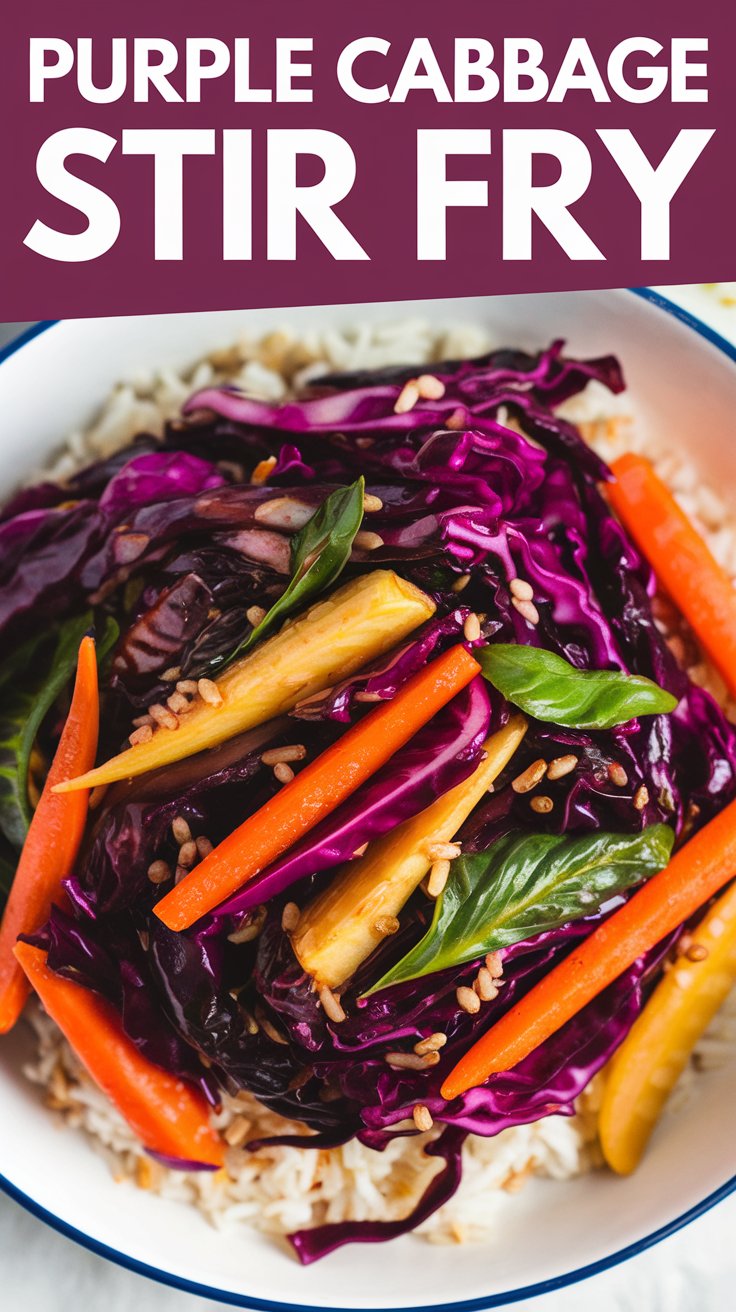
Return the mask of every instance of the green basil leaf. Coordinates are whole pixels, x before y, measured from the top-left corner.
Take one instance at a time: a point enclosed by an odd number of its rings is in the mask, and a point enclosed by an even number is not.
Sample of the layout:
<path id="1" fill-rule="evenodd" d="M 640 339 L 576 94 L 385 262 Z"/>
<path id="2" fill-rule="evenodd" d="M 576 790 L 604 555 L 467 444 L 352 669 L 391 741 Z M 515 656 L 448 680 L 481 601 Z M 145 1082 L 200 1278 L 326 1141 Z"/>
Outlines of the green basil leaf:
<path id="1" fill-rule="evenodd" d="M 547 650 L 519 644 L 494 644 L 474 652 L 486 678 L 506 699 L 534 718 L 567 727 L 599 730 L 608 729 L 643 715 L 670 713 L 677 705 L 677 699 L 650 679 L 617 671 L 588 671 L 577 669 L 565 659 Z"/>
<path id="2" fill-rule="evenodd" d="M 28 792 L 29 761 L 34 742 L 44 718 L 75 672 L 80 642 L 93 623 L 92 612 L 62 623 L 54 634 L 51 646 L 47 633 L 24 645 L 9 657 L 0 670 L 0 829 L 12 846 L 19 850 L 25 840 L 32 813 Z M 97 645 L 98 662 L 104 660 L 118 636 L 118 626 L 114 620 L 108 618 Z"/>
<path id="3" fill-rule="evenodd" d="M 432 923 L 422 940 L 380 979 L 370 992 L 477 959 L 492 950 L 510 945 L 595 912 L 607 899 L 663 869 L 669 860 L 675 832 L 660 823 L 635 834 L 594 833 L 576 837 L 515 832 L 497 841 L 488 852 L 454 859 L 445 889 L 436 902 Z"/>
<path id="4" fill-rule="evenodd" d="M 227 663 L 244 654 L 260 640 L 270 635 L 278 625 L 334 582 L 342 572 L 350 557 L 354 540 L 363 519 L 364 481 L 362 475 L 354 484 L 337 489 L 328 496 L 312 517 L 292 540 L 291 555 L 291 579 L 285 591 L 244 641 L 230 656 Z"/>

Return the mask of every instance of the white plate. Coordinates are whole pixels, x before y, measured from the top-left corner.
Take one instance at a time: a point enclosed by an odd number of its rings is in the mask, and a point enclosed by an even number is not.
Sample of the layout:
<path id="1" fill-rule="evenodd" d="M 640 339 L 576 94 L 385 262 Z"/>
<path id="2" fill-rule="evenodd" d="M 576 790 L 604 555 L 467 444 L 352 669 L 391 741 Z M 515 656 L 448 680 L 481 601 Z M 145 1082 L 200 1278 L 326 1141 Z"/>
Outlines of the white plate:
<path id="1" fill-rule="evenodd" d="M 59 1229 L 112 1259 L 165 1281 L 228 1302 L 257 1308 L 485 1308 L 573 1281 L 633 1254 L 699 1213 L 736 1187 L 736 1102 L 733 1097 L 736 1063 L 701 1077 L 689 1105 L 660 1125 L 641 1169 L 627 1181 L 602 1172 L 563 1184 L 538 1181 L 508 1198 L 502 1230 L 486 1246 L 434 1247 L 410 1237 L 382 1246 L 352 1245 L 304 1271 L 280 1244 L 246 1229 L 225 1235 L 210 1228 L 197 1212 L 113 1182 L 105 1164 L 77 1134 L 61 1128 L 20 1074 L 23 1037 L 0 1042 L 0 1181 L 9 1193 Z M 0 491 L 6 492 L 71 429 L 87 421 L 116 380 L 152 365 L 182 366 L 247 329 L 265 329 L 287 321 L 297 329 L 359 320 L 373 322 L 418 315 L 440 324 L 478 322 L 488 325 L 497 343 L 535 348 L 563 335 L 573 355 L 617 354 L 622 361 L 641 423 L 689 452 L 706 477 L 720 487 L 736 485 L 736 448 L 731 439 L 736 403 L 736 351 L 660 298 L 616 291 L 151 317 L 63 322 L 43 332 L 6 357 L 0 368 Z"/>

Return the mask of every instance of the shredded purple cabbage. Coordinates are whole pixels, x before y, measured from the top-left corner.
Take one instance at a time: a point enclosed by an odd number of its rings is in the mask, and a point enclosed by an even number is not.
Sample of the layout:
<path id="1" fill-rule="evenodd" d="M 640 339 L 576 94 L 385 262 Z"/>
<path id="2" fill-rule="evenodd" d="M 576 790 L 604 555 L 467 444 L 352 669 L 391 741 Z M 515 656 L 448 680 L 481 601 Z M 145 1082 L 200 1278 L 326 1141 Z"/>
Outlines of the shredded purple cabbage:
<path id="1" fill-rule="evenodd" d="M 301 1262 L 310 1262 L 348 1241 L 377 1242 L 412 1229 L 453 1194 L 460 1180 L 462 1141 L 468 1133 L 489 1135 L 552 1113 L 571 1115 L 575 1099 L 628 1033 L 670 944 L 658 945 L 520 1065 L 448 1104 L 439 1095 L 442 1079 L 477 1036 L 570 950 L 611 908 L 503 951 L 504 981 L 497 998 L 472 1017 L 457 1005 L 456 988 L 473 980 L 477 961 L 362 998 L 362 992 L 422 936 L 430 913 L 421 892 L 406 904 L 397 934 L 383 941 L 342 993 L 346 1021 L 329 1022 L 280 925 L 284 902 L 293 896 L 300 906 L 367 842 L 414 815 L 470 775 L 487 734 L 505 722 L 509 708 L 486 684 L 476 680 L 329 819 L 191 931 L 174 935 L 152 914 L 156 901 L 172 884 L 153 885 L 147 874 L 152 861 L 178 862 L 171 821 L 186 818 L 194 834 L 218 843 L 280 786 L 260 759 L 266 747 L 302 742 L 310 759 L 342 735 L 372 700 L 387 700 L 428 661 L 459 640 L 469 612 L 484 616 L 480 640 L 542 645 L 583 669 L 616 669 L 648 675 L 679 698 L 678 709 L 603 732 L 586 732 L 533 721 L 512 766 L 515 774 L 538 757 L 575 753 L 577 769 L 544 787 L 555 804 L 549 815 L 536 815 L 505 774 L 460 830 L 464 851 L 483 851 L 512 829 L 631 832 L 664 821 L 683 838 L 736 796 L 736 733 L 708 693 L 690 683 L 655 622 L 653 573 L 600 494 L 608 468 L 554 408 L 595 380 L 617 393 L 624 383 L 616 360 L 570 361 L 558 341 L 537 356 L 510 350 L 435 367 L 445 395 L 397 414 L 396 400 L 419 366 L 324 377 L 303 396 L 275 407 L 224 387 L 198 393 L 160 441 L 148 435 L 63 484 L 45 483 L 19 494 L 0 516 L 0 636 L 11 651 L 36 628 L 90 606 L 119 622 L 120 638 L 104 676 L 103 756 L 121 748 L 140 709 L 171 695 L 170 667 L 186 678 L 210 677 L 251 632 L 248 608 L 272 606 L 289 582 L 292 529 L 278 510 L 297 501 L 303 519 L 335 488 L 365 474 L 367 492 L 382 503 L 365 522 L 383 541 L 372 551 L 356 545 L 342 578 L 388 566 L 432 595 L 437 615 L 399 648 L 260 729 L 161 771 L 113 787 L 93 814 L 69 889 L 69 908 L 55 910 L 36 940 L 48 948 L 51 968 L 103 994 L 120 1012 L 125 1030 L 143 1053 L 217 1098 L 219 1090 L 251 1090 L 266 1106 L 308 1127 L 310 1136 L 279 1136 L 303 1148 L 335 1146 L 355 1136 L 378 1151 L 405 1128 L 415 1102 L 427 1106 L 442 1133 L 426 1150 L 446 1163 L 405 1221 L 331 1224 L 291 1236 Z M 384 1059 L 437 1029 L 449 1037 L 438 1065 L 422 1071 L 394 1070 Z M 531 625 L 514 604 L 510 584 L 518 576 L 530 581 L 540 622 Z M 276 461 L 264 486 L 249 483 L 254 466 L 271 455 Z M 609 766 L 624 766 L 626 785 L 612 783 Z M 632 798 L 644 786 L 649 800 L 639 809 Z"/>

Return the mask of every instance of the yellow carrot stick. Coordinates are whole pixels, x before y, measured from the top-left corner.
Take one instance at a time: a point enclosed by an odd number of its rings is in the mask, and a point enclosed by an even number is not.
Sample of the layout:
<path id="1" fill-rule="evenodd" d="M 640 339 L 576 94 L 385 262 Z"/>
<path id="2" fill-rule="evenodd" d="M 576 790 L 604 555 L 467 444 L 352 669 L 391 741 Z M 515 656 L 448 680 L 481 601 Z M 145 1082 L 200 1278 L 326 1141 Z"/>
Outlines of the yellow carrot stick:
<path id="1" fill-rule="evenodd" d="M 485 742 L 485 756 L 472 775 L 416 816 L 404 822 L 393 831 L 370 845 L 364 856 L 349 864 L 303 912 L 291 943 L 303 967 L 322 985 L 337 987 L 350 977 L 382 939 L 381 923 L 396 917 L 433 864 L 430 850 L 433 844 L 449 842 L 517 750 L 526 731 L 526 721 L 518 714 Z"/>
<path id="2" fill-rule="evenodd" d="M 378 570 L 348 583 L 235 662 L 215 681 L 216 693 L 209 689 L 211 701 L 199 700 L 178 721 L 177 728 L 158 727 L 150 739 L 130 748 L 98 768 L 58 785 L 56 793 L 99 786 L 142 774 L 217 745 L 293 708 L 297 703 L 331 686 L 397 645 L 435 613 L 435 605 L 425 593 L 390 570 Z"/>
<path id="3" fill-rule="evenodd" d="M 736 883 L 721 896 L 692 934 L 693 944 L 663 978 L 610 1063 L 599 1119 L 599 1136 L 604 1157 L 611 1168 L 619 1174 L 629 1174 L 637 1167 L 656 1123 L 697 1042 L 736 982 Z"/>

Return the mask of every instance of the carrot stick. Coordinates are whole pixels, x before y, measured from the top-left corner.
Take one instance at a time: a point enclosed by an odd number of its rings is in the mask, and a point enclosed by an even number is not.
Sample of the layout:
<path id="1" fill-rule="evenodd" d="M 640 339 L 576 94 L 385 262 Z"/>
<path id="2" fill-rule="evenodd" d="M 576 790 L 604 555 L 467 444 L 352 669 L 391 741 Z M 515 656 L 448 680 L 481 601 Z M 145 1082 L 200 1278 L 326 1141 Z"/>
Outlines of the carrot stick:
<path id="1" fill-rule="evenodd" d="M 648 560 L 658 578 L 691 625 L 732 694 L 736 694 L 736 591 L 727 573 L 717 562 L 670 492 L 644 457 L 629 453 L 612 462 L 616 481 L 605 486 L 610 503 Z"/>
<path id="2" fill-rule="evenodd" d="M 641 956 L 687 919 L 736 874 L 736 804 L 735 800 L 678 851 L 668 866 L 653 877 L 525 995 L 461 1058 L 442 1086 L 442 1095 L 449 1100 L 484 1082 L 490 1075 L 512 1068 L 560 1028 Z"/>
<path id="3" fill-rule="evenodd" d="M 615 1172 L 626 1175 L 636 1168 L 670 1094 L 690 1059 L 692 1050 L 736 982 L 736 882 L 716 900 L 692 933 L 695 943 L 683 953 L 663 977 L 614 1056 L 608 1070 L 599 1117 L 599 1140 L 605 1160 Z"/>
<path id="4" fill-rule="evenodd" d="M 155 912 L 167 927 L 177 931 L 184 930 L 244 885 L 332 811 L 372 775 L 427 722 L 481 671 L 479 665 L 463 647 L 454 647 L 413 676 L 392 700 L 375 709 L 305 768 L 227 838 L 155 906 Z"/>
<path id="5" fill-rule="evenodd" d="M 105 999 L 81 986 L 54 973 L 48 966 L 45 951 L 20 941 L 15 948 L 15 956 L 47 1012 L 59 1027 L 90 1076 L 116 1107 L 147 1149 L 168 1157 L 219 1167 L 224 1161 L 224 1147 L 210 1125 L 207 1104 L 204 1096 L 173 1075 L 159 1068 L 142 1055 L 125 1033 L 115 1010 Z"/>
<path id="6" fill-rule="evenodd" d="M 53 901 L 63 897 L 62 880 L 70 875 L 81 841 L 87 816 L 89 791 L 61 796 L 53 794 L 54 785 L 74 774 L 88 770 L 93 765 L 97 749 L 99 714 L 97 666 L 94 640 L 87 635 L 80 645 L 76 678 L 70 711 L 39 802 L 31 822 L 0 927 L 0 1033 L 7 1033 L 17 1021 L 29 992 L 28 983 L 12 952 L 19 934 L 33 934 L 48 918 Z"/>

